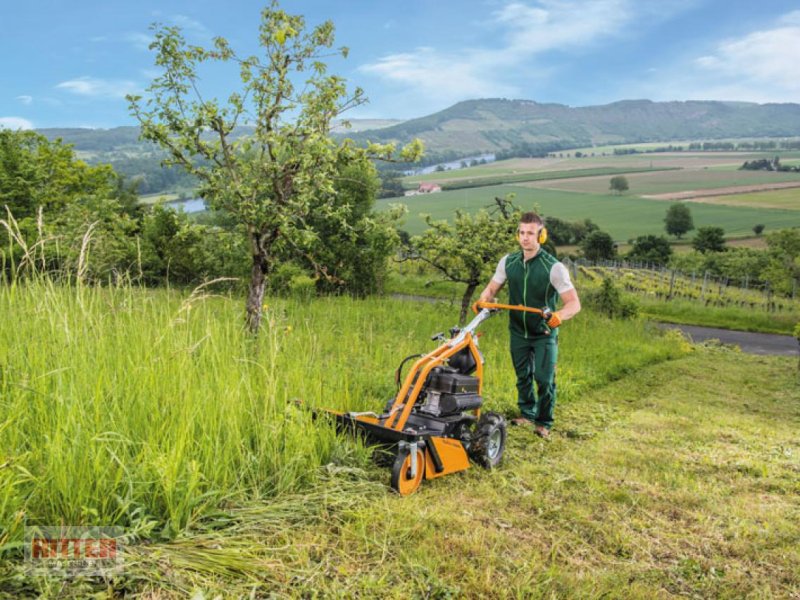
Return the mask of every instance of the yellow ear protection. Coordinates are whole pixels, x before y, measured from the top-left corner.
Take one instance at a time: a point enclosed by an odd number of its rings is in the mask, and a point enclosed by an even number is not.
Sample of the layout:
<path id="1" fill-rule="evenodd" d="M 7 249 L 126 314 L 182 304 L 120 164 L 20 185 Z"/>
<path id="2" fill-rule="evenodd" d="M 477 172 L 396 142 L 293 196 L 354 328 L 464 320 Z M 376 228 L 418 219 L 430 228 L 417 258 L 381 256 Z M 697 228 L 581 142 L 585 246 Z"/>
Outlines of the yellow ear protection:
<path id="1" fill-rule="evenodd" d="M 537 241 L 539 245 L 544 245 L 548 238 L 548 233 L 546 227 L 543 226 L 540 231 L 538 236 Z M 520 241 L 519 235 L 518 231 L 514 234 L 518 242 Z"/>

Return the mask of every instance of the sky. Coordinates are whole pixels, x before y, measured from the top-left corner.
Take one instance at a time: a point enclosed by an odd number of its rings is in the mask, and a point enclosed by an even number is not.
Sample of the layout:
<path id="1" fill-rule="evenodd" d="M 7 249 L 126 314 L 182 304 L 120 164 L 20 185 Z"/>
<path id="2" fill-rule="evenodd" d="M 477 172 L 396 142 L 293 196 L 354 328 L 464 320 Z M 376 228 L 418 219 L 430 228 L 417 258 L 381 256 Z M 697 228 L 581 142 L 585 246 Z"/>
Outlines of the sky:
<path id="1" fill-rule="evenodd" d="M 344 76 L 351 87 L 362 87 L 370 102 L 351 110 L 347 117 L 407 119 L 431 114 L 463 100 L 479 98 L 513 98 L 580 106 L 603 104 L 623 99 L 800 102 L 800 1 L 773 0 L 769 2 L 706 0 L 407 0 L 398 3 L 379 0 L 284 0 L 280 7 L 291 13 L 304 15 L 309 26 L 331 19 L 336 27 L 336 45 L 349 47 L 349 57 L 329 59 L 330 72 Z M 241 56 L 258 53 L 258 24 L 265 1 L 220 0 L 0 0 L 0 128 L 78 127 L 105 128 L 135 124 L 124 95 L 144 92 L 156 74 L 150 49 L 153 23 L 180 27 L 191 44 L 208 45 L 215 36 L 224 36 Z M 208 72 L 201 83 L 204 96 L 225 98 L 238 87 L 234 73 Z"/>

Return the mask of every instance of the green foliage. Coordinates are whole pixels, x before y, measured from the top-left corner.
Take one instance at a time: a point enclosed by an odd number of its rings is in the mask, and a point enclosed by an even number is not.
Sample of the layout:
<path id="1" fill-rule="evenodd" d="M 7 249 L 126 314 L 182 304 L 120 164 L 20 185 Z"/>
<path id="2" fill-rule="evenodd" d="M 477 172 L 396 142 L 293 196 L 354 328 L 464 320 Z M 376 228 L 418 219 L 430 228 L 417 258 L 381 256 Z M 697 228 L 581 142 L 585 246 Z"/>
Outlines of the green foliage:
<path id="1" fill-rule="evenodd" d="M 715 252 L 723 252 L 725 249 L 725 243 L 724 230 L 720 227 L 708 226 L 710 227 L 700 227 L 692 241 L 692 245 L 695 250 L 702 253 Z"/>
<path id="2" fill-rule="evenodd" d="M 513 237 L 519 222 L 520 210 L 514 206 L 510 198 L 495 198 L 496 207 L 493 213 L 483 208 L 474 216 L 457 210 L 453 224 L 446 221 L 435 221 L 428 216 L 426 220 L 429 228 L 420 236 L 412 238 L 413 257 L 434 267 L 444 279 L 466 285 L 461 304 L 460 324 L 464 323 L 472 296 L 476 289 L 489 278 L 501 256 L 513 248 Z"/>
<path id="3" fill-rule="evenodd" d="M 31 131 L 14 131 L 0 128 L 0 206 L 6 205 L 19 222 L 34 217 L 41 206 L 46 215 L 55 213 L 74 201 L 90 195 L 112 197 L 117 189 L 116 175 L 109 166 L 92 167 L 77 159 L 72 148 L 58 140 L 51 142 L 43 136 Z"/>
<path id="4" fill-rule="evenodd" d="M 330 54 L 334 43 L 334 27 L 330 20 L 307 31 L 303 16 L 286 14 L 275 1 L 262 11 L 258 33 L 262 56 L 239 57 L 225 38 L 215 38 L 213 49 L 188 45 L 178 27 L 156 27 L 152 47 L 156 52 L 155 63 L 161 70 L 148 89 L 149 99 L 129 95 L 130 109 L 141 125 L 142 137 L 159 145 L 170 155 L 165 164 L 181 166 L 199 180 L 201 195 L 216 209 L 223 209 L 238 220 L 246 234 L 252 262 L 250 288 L 246 305 L 248 324 L 252 332 L 259 329 L 265 284 L 276 265 L 283 257 L 309 257 L 318 236 L 306 224 L 313 211 L 318 218 L 337 219 L 335 179 L 342 165 L 367 162 L 370 158 L 392 159 L 396 145 L 370 143 L 363 149 L 346 140 L 339 144 L 330 136 L 332 120 L 345 111 L 366 101 L 360 88 L 349 94 L 341 77 L 328 74 L 322 57 Z M 199 70 L 214 63 L 237 71 L 241 85 L 223 102 L 201 95 Z M 415 160 L 422 152 L 421 143 L 415 140 L 400 151 L 400 160 Z M 254 128 L 253 135 L 239 138 L 233 136 L 235 126 L 246 119 Z M 346 58 L 346 47 L 335 52 Z"/>
<path id="5" fill-rule="evenodd" d="M 602 282 L 599 288 L 587 290 L 582 295 L 583 303 L 597 312 L 613 318 L 629 319 L 637 317 L 639 310 L 639 305 L 636 299 L 632 296 L 625 294 L 618 289 L 611 278 L 605 277 Z"/>
<path id="6" fill-rule="evenodd" d="M 235 230 L 212 225 L 204 225 L 192 222 L 185 214 L 161 205 L 155 205 L 143 220 L 141 250 L 142 259 L 141 270 L 146 282 L 152 283 L 167 282 L 181 284 L 198 284 L 205 280 L 221 277 L 246 278 L 247 254 L 243 236 Z"/>
<path id="7" fill-rule="evenodd" d="M 612 238 L 608 233 L 597 230 L 590 233 L 580 244 L 581 251 L 586 259 L 592 261 L 609 260 L 614 258 L 617 252 L 617 248 Z"/>
<path id="8" fill-rule="evenodd" d="M 629 189 L 629 183 L 627 178 L 623 175 L 619 175 L 611 178 L 609 188 L 611 191 L 619 194 L 623 193 Z"/>
<path id="9" fill-rule="evenodd" d="M 627 260 L 658 265 L 664 265 L 668 263 L 673 253 L 672 248 L 666 238 L 662 236 L 647 235 L 637 237 L 633 242 L 632 247 L 626 256 Z"/>
<path id="10" fill-rule="evenodd" d="M 668 208 L 664 221 L 665 223 L 665 229 L 668 235 L 673 235 L 680 239 L 686 233 L 694 228 L 693 220 L 690 209 L 686 204 L 680 203 L 675 203 Z"/>
<path id="11" fill-rule="evenodd" d="M 77 159 L 72 148 L 58 140 L 51 142 L 35 132 L 0 130 L 0 206 L 4 207 L 4 227 L 0 228 L 0 259 L 7 275 L 20 273 L 24 265 L 26 270 L 33 267 L 32 258 L 36 255 L 36 269 L 77 273 L 82 278 L 101 280 L 114 274 L 120 275 L 135 265 L 137 258 L 136 241 L 141 215 L 134 190 L 108 166 L 91 166 Z"/>
<path id="12" fill-rule="evenodd" d="M 404 207 L 398 207 L 392 212 L 375 213 L 373 209 L 379 184 L 374 168 L 370 162 L 346 164 L 336 178 L 333 205 L 334 218 L 322 212 L 312 212 L 307 220 L 308 227 L 317 234 L 317 241 L 313 250 L 314 261 L 317 267 L 324 275 L 316 278 L 317 290 L 324 293 L 343 292 L 361 296 L 383 292 L 388 257 L 397 249 L 399 239 L 394 225 L 404 213 Z"/>
<path id="13" fill-rule="evenodd" d="M 786 295 L 797 293 L 800 288 L 800 229 L 794 228 L 773 232 L 767 235 L 769 262 L 764 276 L 776 292 Z"/>
<path id="14" fill-rule="evenodd" d="M 600 229 L 597 225 L 588 218 L 581 221 L 570 222 L 553 216 L 548 216 L 546 219 L 546 225 L 548 232 L 548 239 L 556 245 L 562 245 L 579 244 L 591 233 Z"/>
<path id="15" fill-rule="evenodd" d="M 764 231 L 765 227 L 765 225 L 761 224 L 755 224 L 757 225 L 753 226 L 753 231 L 756 236 L 760 236 L 763 231 Z"/>

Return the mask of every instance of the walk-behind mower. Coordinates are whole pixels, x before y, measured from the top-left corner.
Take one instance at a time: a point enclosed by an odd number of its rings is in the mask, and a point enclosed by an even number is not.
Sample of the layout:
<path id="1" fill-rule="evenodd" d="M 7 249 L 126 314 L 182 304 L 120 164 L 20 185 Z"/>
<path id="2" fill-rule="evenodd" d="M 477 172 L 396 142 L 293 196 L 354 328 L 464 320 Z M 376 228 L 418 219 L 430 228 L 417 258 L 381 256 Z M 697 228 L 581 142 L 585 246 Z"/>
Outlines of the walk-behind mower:
<path id="1" fill-rule="evenodd" d="M 494 468 L 501 463 L 506 441 L 506 420 L 497 413 L 481 411 L 484 358 L 478 347 L 477 327 L 501 308 L 543 314 L 539 309 L 490 303 L 476 303 L 473 309 L 477 314 L 464 329 L 451 328 L 449 340 L 440 332 L 430 339 L 443 343 L 430 353 L 411 355 L 401 362 L 395 377 L 399 390 L 396 396 L 389 399 L 382 413 L 325 411 L 335 417 L 339 429 L 362 434 L 367 442 L 381 447 L 380 452 L 393 458 L 391 485 L 400 495 L 409 495 L 417 490 L 423 479 L 433 479 L 469 468 L 471 460 L 488 469 Z M 412 359 L 417 359 L 403 380 L 402 373 L 403 366 Z"/>

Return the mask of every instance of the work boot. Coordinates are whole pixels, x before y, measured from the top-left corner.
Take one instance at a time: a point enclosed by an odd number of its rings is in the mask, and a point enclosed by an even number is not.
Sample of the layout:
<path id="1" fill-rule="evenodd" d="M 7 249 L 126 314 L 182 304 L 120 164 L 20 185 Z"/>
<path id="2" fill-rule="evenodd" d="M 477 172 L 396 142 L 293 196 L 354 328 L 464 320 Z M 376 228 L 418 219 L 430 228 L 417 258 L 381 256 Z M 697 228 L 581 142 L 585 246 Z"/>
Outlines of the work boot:
<path id="1" fill-rule="evenodd" d="M 550 434 L 550 432 L 546 427 L 539 425 L 538 424 L 535 428 L 535 434 L 544 439 L 548 438 Z"/>

